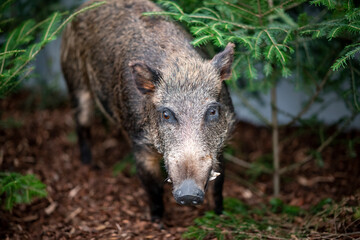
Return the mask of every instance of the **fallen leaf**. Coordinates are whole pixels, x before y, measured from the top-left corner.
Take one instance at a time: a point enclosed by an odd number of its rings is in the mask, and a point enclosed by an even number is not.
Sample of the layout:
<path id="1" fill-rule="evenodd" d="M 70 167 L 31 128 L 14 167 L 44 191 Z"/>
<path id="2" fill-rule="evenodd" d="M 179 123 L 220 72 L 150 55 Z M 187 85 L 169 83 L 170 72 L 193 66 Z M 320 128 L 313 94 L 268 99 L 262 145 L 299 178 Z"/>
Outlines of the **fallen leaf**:
<path id="1" fill-rule="evenodd" d="M 79 207 L 79 208 L 76 209 L 72 212 L 66 217 L 65 222 L 68 222 L 78 215 L 82 210 L 83 209 Z"/>
<path id="2" fill-rule="evenodd" d="M 58 205 L 58 204 L 57 202 L 53 202 L 46 208 L 44 209 L 46 210 L 44 210 L 47 215 L 48 215 L 52 214 Z"/>
<path id="3" fill-rule="evenodd" d="M 39 217 L 37 214 L 35 215 L 31 215 L 23 217 L 22 220 L 25 222 L 30 222 L 38 219 Z"/>
<path id="4" fill-rule="evenodd" d="M 95 226 L 95 230 L 100 231 L 105 229 L 108 227 L 105 225 L 100 225 L 96 227 Z"/>
<path id="5" fill-rule="evenodd" d="M 69 196 L 70 198 L 74 198 L 80 190 L 81 188 L 79 185 L 74 188 L 69 192 Z"/>
<path id="6" fill-rule="evenodd" d="M 336 179 L 332 176 L 327 176 L 329 177 L 323 176 L 318 176 L 311 179 L 308 179 L 302 176 L 299 176 L 297 179 L 300 185 L 308 187 L 310 187 L 320 182 L 332 182 Z"/>

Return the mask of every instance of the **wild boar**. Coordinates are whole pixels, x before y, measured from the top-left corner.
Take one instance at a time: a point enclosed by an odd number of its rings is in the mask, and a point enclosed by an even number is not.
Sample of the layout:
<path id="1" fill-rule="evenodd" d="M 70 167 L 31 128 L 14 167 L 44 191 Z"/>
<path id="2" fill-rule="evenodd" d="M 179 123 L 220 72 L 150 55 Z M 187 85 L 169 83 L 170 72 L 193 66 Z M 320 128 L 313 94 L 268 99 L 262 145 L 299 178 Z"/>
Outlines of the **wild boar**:
<path id="1" fill-rule="evenodd" d="M 162 197 L 164 180 L 159 163 L 163 159 L 168 176 L 167 181 L 173 183 L 173 196 L 178 203 L 184 205 L 193 205 L 202 204 L 209 180 L 215 179 L 214 190 L 215 212 L 220 214 L 223 209 L 222 189 L 224 180 L 224 171 L 222 153 L 224 145 L 231 131 L 235 117 L 232 103 L 224 80 L 230 78 L 235 44 L 229 43 L 223 51 L 210 60 L 203 59 L 190 43 L 191 38 L 180 26 L 162 16 L 144 16 L 143 12 L 162 11 L 154 3 L 146 0 L 108 0 L 106 4 L 81 14 L 69 24 L 64 31 L 62 41 L 61 61 L 63 73 L 67 83 L 72 105 L 75 110 L 75 118 L 82 163 L 91 163 L 90 136 L 90 127 L 95 103 L 111 122 L 121 127 L 130 140 L 136 161 L 137 173 L 148 195 L 151 214 L 153 220 L 161 218 L 164 210 Z M 85 6 L 96 1 L 89 1 Z"/>

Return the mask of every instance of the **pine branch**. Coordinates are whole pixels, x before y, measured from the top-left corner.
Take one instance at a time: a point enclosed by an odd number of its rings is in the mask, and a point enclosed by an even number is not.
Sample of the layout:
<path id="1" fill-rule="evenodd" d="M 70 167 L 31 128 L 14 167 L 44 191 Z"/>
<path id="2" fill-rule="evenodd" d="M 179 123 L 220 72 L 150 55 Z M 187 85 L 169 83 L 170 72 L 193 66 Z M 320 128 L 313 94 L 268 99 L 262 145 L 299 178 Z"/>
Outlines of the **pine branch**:
<path id="1" fill-rule="evenodd" d="M 334 9 L 337 4 L 336 0 L 313 0 L 309 2 L 312 3 L 310 4 L 316 5 L 318 6 L 323 5 L 329 8 L 330 9 Z"/>
<path id="2" fill-rule="evenodd" d="M 339 70 L 341 68 L 345 68 L 347 64 L 347 60 L 348 61 L 353 58 L 354 58 L 355 54 L 359 53 L 360 51 L 360 43 L 356 43 L 354 44 L 353 44 L 346 46 L 344 50 L 345 54 L 341 57 L 336 60 L 336 61 L 331 67 L 332 70 L 335 71 Z"/>
<path id="3" fill-rule="evenodd" d="M 13 84 L 13 85 L 9 87 L 7 91 L 10 92 L 11 92 L 24 80 L 28 77 L 29 77 L 29 76 L 34 69 L 35 67 L 32 66 L 27 68 L 26 69 L 22 75 L 19 80 L 14 83 Z"/>
<path id="4" fill-rule="evenodd" d="M 52 38 L 48 38 L 49 33 L 50 35 L 50 30 L 52 29 L 54 24 L 55 24 L 57 19 L 58 19 L 59 15 L 59 13 L 55 12 L 51 18 L 50 16 L 50 23 L 46 29 L 45 34 L 43 37 L 43 41 L 48 41 L 52 40 Z"/>
<path id="5" fill-rule="evenodd" d="M 24 50 L 10 50 L 12 51 L 8 51 L 0 53 L 0 59 L 3 58 L 7 57 L 11 55 L 17 54 L 18 53 L 22 53 L 26 51 Z"/>
<path id="6" fill-rule="evenodd" d="M 2 10 L 14 0 L 7 0 L 1 4 L 0 7 L 0 12 Z"/>
<path id="7" fill-rule="evenodd" d="M 281 56 L 280 60 L 281 59 L 282 66 L 283 64 L 284 66 L 285 61 L 286 61 L 284 56 L 282 52 L 279 50 L 278 45 L 276 42 L 271 36 L 268 31 L 269 30 L 264 30 L 264 31 L 268 36 L 272 43 L 272 47 L 274 46 L 276 49 L 280 57 Z"/>
<path id="8" fill-rule="evenodd" d="M 143 16 L 163 15 L 173 16 L 174 17 L 181 21 L 186 21 L 185 18 L 199 19 L 204 20 L 210 20 L 217 21 L 221 23 L 232 25 L 240 28 L 243 29 L 253 30 L 258 28 L 259 27 L 250 26 L 252 25 L 240 24 L 235 22 L 219 19 L 218 19 L 214 17 L 202 15 L 184 14 L 175 13 L 171 12 L 147 12 L 142 14 L 144 15 Z"/>
<path id="9" fill-rule="evenodd" d="M 9 45 L 15 34 L 15 32 L 12 32 L 10 36 L 8 38 L 7 43 L 6 41 L 4 52 L 8 52 Z M 2 63 L 0 69 L 0 74 L 2 74 L 4 69 L 5 63 L 5 58 L 3 58 Z"/>
<path id="10" fill-rule="evenodd" d="M 257 7 L 259 15 L 258 18 L 259 18 L 259 22 L 260 26 L 263 26 L 263 20 L 262 11 L 261 7 L 260 0 L 257 0 Z"/>
<path id="11" fill-rule="evenodd" d="M 253 80 L 257 78 L 257 72 L 255 68 L 254 68 L 249 56 L 246 56 L 247 60 L 247 68 L 248 78 L 251 80 Z"/>
<path id="12" fill-rule="evenodd" d="M 194 15 L 203 10 L 204 10 L 211 13 L 212 14 L 218 19 L 221 19 L 220 15 L 217 15 L 219 14 L 215 11 L 209 8 L 205 7 L 201 7 L 197 9 L 192 13 Z M 186 14 L 182 12 L 183 16 L 184 15 Z"/>
<path id="13" fill-rule="evenodd" d="M 191 42 L 192 45 L 197 46 L 204 45 L 206 44 L 211 40 L 212 36 L 208 35 L 204 36 L 199 38 L 197 38 L 192 41 Z"/>
<path id="14" fill-rule="evenodd" d="M 247 10 L 247 9 L 231 3 L 223 0 L 220 1 L 227 5 L 237 9 L 239 10 L 247 13 L 258 18 L 263 17 L 259 14 L 257 14 L 251 11 Z"/>
<path id="15" fill-rule="evenodd" d="M 72 14 L 59 25 L 60 19 L 61 14 L 55 13 L 50 17 L 39 23 L 35 25 L 28 21 L 21 27 L 13 31 L 9 36 L 6 43 L 3 53 L 9 52 L 8 50 L 10 45 L 14 44 L 10 47 L 14 48 L 27 41 L 26 37 L 30 36 L 36 29 L 40 27 L 44 27 L 44 32 L 42 37 L 38 43 L 34 43 L 29 46 L 27 50 L 17 50 L 23 52 L 23 54 L 15 59 L 13 63 L 13 68 L 9 70 L 9 74 L 2 74 L 4 70 L 6 57 L 3 58 L 0 69 L 0 75 L 2 79 L 0 86 L 1 93 L 5 92 L 6 86 L 17 76 L 22 73 L 24 69 L 35 57 L 47 43 L 55 39 L 55 37 L 69 21 L 71 21 L 75 16 L 88 10 L 99 6 L 107 2 L 104 1 L 100 2 L 97 2 L 91 5 L 77 11 Z M 18 36 L 17 41 L 13 40 L 14 36 Z M 32 28 L 26 31 L 24 30 L 30 27 Z M 25 78 L 23 77 L 22 76 L 21 80 Z M 28 75 L 25 73 L 25 77 Z"/>

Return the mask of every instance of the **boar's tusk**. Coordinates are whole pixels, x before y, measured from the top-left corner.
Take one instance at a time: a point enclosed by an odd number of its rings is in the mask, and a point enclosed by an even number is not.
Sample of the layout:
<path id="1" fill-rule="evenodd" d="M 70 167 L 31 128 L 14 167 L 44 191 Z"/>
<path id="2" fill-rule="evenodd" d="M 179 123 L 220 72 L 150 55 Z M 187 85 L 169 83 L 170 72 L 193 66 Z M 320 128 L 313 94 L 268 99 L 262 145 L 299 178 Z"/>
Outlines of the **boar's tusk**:
<path id="1" fill-rule="evenodd" d="M 169 177 L 167 178 L 166 178 L 164 182 L 172 183 L 172 181 Z"/>
<path id="2" fill-rule="evenodd" d="M 219 172 L 214 172 L 216 171 L 211 170 L 211 175 L 210 173 L 209 181 L 215 180 L 220 174 Z"/>

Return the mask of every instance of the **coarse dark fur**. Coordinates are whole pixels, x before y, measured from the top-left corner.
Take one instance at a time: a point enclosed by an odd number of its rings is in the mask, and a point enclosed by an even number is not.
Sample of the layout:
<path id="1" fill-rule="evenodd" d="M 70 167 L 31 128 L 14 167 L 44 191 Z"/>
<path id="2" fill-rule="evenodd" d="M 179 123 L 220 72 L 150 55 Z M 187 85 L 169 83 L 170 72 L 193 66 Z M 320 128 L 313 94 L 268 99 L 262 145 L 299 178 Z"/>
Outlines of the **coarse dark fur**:
<path id="1" fill-rule="evenodd" d="M 208 181 L 216 177 L 214 195 L 216 213 L 222 213 L 222 189 L 224 178 L 222 151 L 234 122 L 234 111 L 224 80 L 230 77 L 234 45 L 230 44 L 211 60 L 204 60 L 190 44 L 190 37 L 182 28 L 163 17 L 143 16 L 142 12 L 161 11 L 154 3 L 146 0 L 108 0 L 106 4 L 81 14 L 68 25 L 63 34 L 61 58 L 62 67 L 74 108 L 82 162 L 91 163 L 90 138 L 90 127 L 95 103 L 112 122 L 123 129 L 132 144 L 137 167 L 137 172 L 149 196 L 152 219 L 160 218 L 163 213 L 162 187 L 164 180 L 160 170 L 160 161 L 163 157 L 165 166 L 175 192 L 186 179 L 190 179 L 199 191 L 205 192 Z M 85 6 L 96 1 L 89 1 Z"/>

